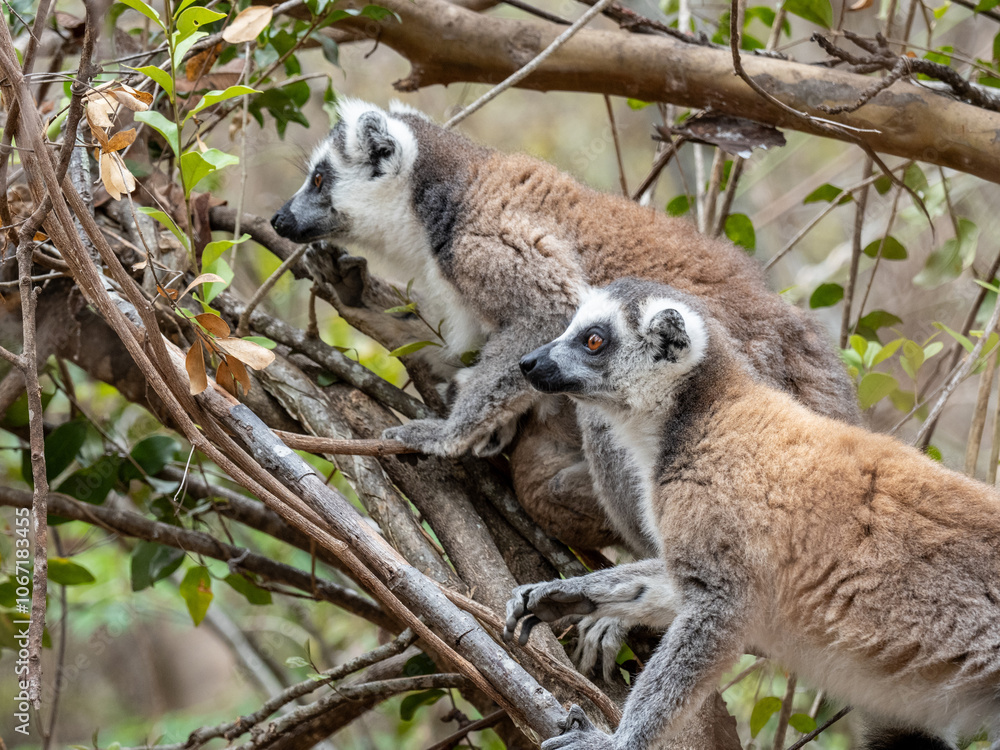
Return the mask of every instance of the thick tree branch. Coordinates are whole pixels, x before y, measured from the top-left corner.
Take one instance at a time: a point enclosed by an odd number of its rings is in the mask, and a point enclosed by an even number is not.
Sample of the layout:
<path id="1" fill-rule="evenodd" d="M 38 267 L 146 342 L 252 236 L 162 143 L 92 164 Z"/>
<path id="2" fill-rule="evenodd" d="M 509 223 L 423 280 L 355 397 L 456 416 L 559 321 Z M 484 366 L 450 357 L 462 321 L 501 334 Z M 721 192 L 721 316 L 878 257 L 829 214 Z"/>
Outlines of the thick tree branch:
<path id="1" fill-rule="evenodd" d="M 518 86 L 539 90 L 561 90 L 600 93 L 702 108 L 809 133 L 850 140 L 848 133 L 828 133 L 818 123 L 794 116 L 763 99 L 733 75 L 729 51 L 683 44 L 665 37 L 582 29 Z M 540 53 L 565 28 L 554 24 L 480 16 L 441 0 L 386 0 L 385 5 L 399 14 L 403 22 L 387 21 L 379 29 L 379 42 L 391 47 L 412 62 L 411 76 L 397 83 L 397 88 L 408 91 L 431 85 L 458 82 L 498 83 Z M 1000 181 L 996 166 L 998 148 L 993 139 L 1000 126 L 1000 115 L 902 81 L 876 96 L 859 111 L 838 116 L 835 120 L 850 129 L 878 131 L 861 135 L 866 143 L 878 152 L 929 162 L 974 174 L 989 181 Z M 872 86 L 870 77 L 771 58 L 748 55 L 743 64 L 749 76 L 783 103 L 816 118 L 828 117 L 818 106 L 854 103 Z M 348 5 L 362 7 L 365 0 L 349 0 Z"/>

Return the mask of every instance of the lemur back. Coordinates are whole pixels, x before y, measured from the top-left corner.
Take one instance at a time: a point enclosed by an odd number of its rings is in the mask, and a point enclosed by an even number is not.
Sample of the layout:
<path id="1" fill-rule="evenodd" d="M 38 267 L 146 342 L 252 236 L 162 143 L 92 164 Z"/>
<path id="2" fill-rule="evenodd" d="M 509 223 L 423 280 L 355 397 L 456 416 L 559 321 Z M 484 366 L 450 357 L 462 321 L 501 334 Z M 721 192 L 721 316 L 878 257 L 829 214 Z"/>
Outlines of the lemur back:
<path id="1" fill-rule="evenodd" d="M 526 388 L 516 368 L 519 357 L 560 332 L 573 313 L 584 289 L 627 275 L 671 283 L 704 299 L 762 379 L 789 392 L 815 410 L 846 421 L 860 420 L 852 384 L 817 323 L 769 292 L 756 262 L 727 241 L 702 237 L 691 224 L 621 198 L 590 190 L 545 162 L 521 154 L 504 154 L 475 144 L 407 109 L 385 112 L 361 101 L 341 102 L 341 123 L 315 151 L 309 179 L 273 219 L 277 231 L 301 242 L 322 237 L 349 244 L 387 270 L 395 270 L 402 286 L 411 278 L 426 319 L 445 319 L 446 348 L 426 347 L 419 356 L 441 356 L 454 367 L 465 350 L 484 337 L 478 365 L 462 373 L 448 420 L 417 420 L 386 433 L 423 452 L 440 455 L 499 453 L 510 439 L 520 416 L 532 411 L 510 456 L 518 497 L 539 522 L 571 544 L 596 547 L 615 540 L 604 524 L 594 524 L 596 501 L 581 483 L 580 444 L 552 433 L 555 411 L 572 407 L 556 403 L 539 410 L 540 397 Z M 641 554 L 649 550 L 617 527 L 618 538 Z M 553 462 L 551 444 L 566 445 L 563 461 Z M 427 331 L 416 330 L 413 338 L 427 338 Z M 535 461 L 541 451 L 549 460 Z"/>
<path id="2" fill-rule="evenodd" d="M 612 745 L 582 725 L 543 748 L 645 748 L 663 731 L 674 732 L 715 686 L 727 666 L 748 648 L 776 659 L 807 682 L 853 704 L 886 725 L 968 738 L 987 727 L 994 742 L 1000 741 L 1000 493 L 947 468 L 897 440 L 815 414 L 785 394 L 754 378 L 724 331 L 696 301 L 667 286 L 621 280 L 585 303 L 565 333 L 521 361 L 527 377 L 544 393 L 566 393 L 578 402 L 585 445 L 610 425 L 633 430 L 633 437 L 617 445 L 646 483 L 645 493 L 623 492 L 638 501 L 659 542 L 661 566 L 646 562 L 588 576 L 518 589 L 509 608 L 508 633 L 526 613 L 548 621 L 584 611 L 594 618 L 641 613 L 637 621 L 654 625 L 673 620 L 665 638 L 637 682 Z M 600 459 L 591 459 L 597 473 L 609 469 Z"/>

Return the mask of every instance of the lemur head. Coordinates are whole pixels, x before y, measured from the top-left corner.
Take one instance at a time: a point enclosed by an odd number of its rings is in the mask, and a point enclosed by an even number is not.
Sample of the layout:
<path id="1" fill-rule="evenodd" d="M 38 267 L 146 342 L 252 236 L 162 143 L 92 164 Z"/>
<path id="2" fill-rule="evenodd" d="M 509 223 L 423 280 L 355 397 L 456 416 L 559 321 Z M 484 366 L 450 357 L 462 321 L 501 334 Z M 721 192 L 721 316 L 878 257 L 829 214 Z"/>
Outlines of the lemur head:
<path id="1" fill-rule="evenodd" d="M 359 100 L 344 98 L 337 104 L 340 120 L 327 137 L 315 148 L 310 160 L 308 175 L 303 185 L 273 217 L 271 223 L 280 235 L 301 243 L 327 238 L 335 242 L 364 241 L 375 228 L 374 224 L 386 225 L 398 224 L 398 217 L 392 214 L 408 206 L 410 177 L 417 159 L 418 147 L 412 121 L 423 118 L 417 111 L 394 102 L 389 112 Z"/>
<path id="2" fill-rule="evenodd" d="M 708 341 L 708 334 L 700 306 L 693 298 L 668 286 L 634 279 L 622 279 L 588 293 L 565 332 L 556 339 L 523 357 L 520 362 L 521 370 L 535 389 L 548 393 L 564 393 L 578 400 L 631 409 L 651 408 L 663 402 L 704 358 Z"/>

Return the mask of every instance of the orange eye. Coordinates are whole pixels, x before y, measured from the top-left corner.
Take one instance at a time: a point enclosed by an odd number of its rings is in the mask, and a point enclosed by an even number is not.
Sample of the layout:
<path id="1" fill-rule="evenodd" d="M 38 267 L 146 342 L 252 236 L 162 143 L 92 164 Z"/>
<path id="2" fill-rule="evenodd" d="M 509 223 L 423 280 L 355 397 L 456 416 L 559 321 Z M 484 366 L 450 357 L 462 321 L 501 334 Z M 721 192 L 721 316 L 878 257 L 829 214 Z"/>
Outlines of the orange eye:
<path id="1" fill-rule="evenodd" d="M 318 172 L 314 174 L 313 183 L 316 188 L 320 188 L 323 181 L 323 176 Z"/>
<path id="2" fill-rule="evenodd" d="M 603 346 L 604 340 L 598 333 L 592 333 L 587 340 L 587 347 L 591 352 L 595 352 Z"/>

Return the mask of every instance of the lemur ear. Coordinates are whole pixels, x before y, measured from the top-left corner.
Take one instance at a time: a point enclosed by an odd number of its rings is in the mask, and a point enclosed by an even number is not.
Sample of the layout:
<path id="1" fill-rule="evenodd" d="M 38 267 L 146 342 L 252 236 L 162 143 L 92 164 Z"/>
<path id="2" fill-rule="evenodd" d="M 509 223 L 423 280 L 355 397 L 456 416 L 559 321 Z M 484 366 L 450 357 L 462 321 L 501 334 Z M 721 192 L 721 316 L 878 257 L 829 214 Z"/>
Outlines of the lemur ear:
<path id="1" fill-rule="evenodd" d="M 666 308 L 656 313 L 650 321 L 648 332 L 649 338 L 656 348 L 655 359 L 659 361 L 677 362 L 682 352 L 690 347 L 691 341 L 686 329 L 684 319 L 680 312 L 671 308 Z"/>
<path id="2" fill-rule="evenodd" d="M 389 133 L 387 121 L 381 113 L 373 112 L 366 112 L 360 116 L 357 123 L 358 141 L 360 149 L 369 163 L 375 171 L 376 176 L 383 174 L 387 171 L 387 162 L 397 154 L 399 149 L 399 142 Z"/>

